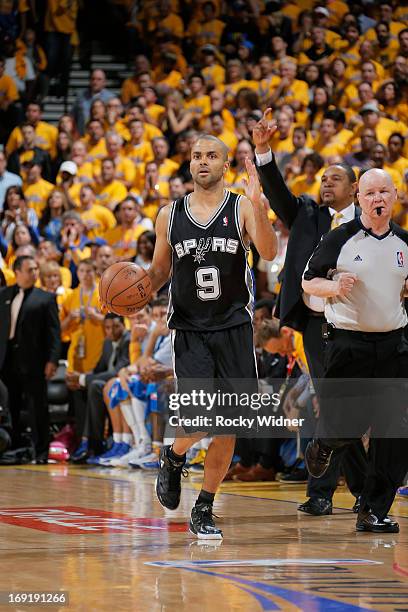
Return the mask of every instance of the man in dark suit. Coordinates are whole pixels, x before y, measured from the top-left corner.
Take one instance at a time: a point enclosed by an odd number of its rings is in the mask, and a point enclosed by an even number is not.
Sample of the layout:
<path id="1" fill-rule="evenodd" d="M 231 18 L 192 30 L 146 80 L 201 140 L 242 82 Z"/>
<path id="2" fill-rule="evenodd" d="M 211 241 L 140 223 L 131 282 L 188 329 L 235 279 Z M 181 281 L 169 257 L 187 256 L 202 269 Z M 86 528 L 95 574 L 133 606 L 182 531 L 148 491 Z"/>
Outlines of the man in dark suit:
<path id="1" fill-rule="evenodd" d="M 318 298 L 310 298 L 303 293 L 301 284 L 303 272 L 309 259 L 322 236 L 332 228 L 356 217 L 356 209 L 354 202 L 356 187 L 356 178 L 352 169 L 346 164 L 335 164 L 328 167 L 322 176 L 320 192 L 321 203 L 320 207 L 311 197 L 304 195 L 296 197 L 289 191 L 279 170 L 268 143 L 278 127 L 266 119 L 272 109 L 267 109 L 262 118 L 253 131 L 257 164 L 264 192 L 270 203 L 271 207 L 290 230 L 290 234 L 283 273 L 283 280 L 275 314 L 280 320 L 281 326 L 288 326 L 302 332 L 305 350 L 311 375 L 316 381 L 323 376 L 323 364 L 324 346 L 322 336 L 322 325 L 325 321 L 324 316 L 324 301 Z M 333 462 L 323 478 L 317 479 L 309 477 L 308 492 L 309 500 L 299 506 L 299 510 L 314 515 L 332 514 L 332 497 L 337 485 L 340 469 L 339 460 Z M 343 455 L 342 464 L 350 490 L 358 498 L 362 490 L 365 477 L 366 461 L 365 452 L 362 443 Z"/>
<path id="2" fill-rule="evenodd" d="M 47 382 L 55 373 L 58 363 L 61 348 L 58 312 L 55 296 L 34 286 L 38 278 L 38 266 L 34 258 L 27 256 L 21 256 L 16 259 L 13 267 L 16 277 L 16 285 L 0 289 L 0 377 L 8 389 L 9 397 L 9 407 L 12 420 L 14 445 L 18 445 L 21 431 L 20 424 L 20 412 L 23 404 L 27 409 L 34 444 L 37 463 L 47 463 L 49 439 L 49 423 L 47 397 Z"/>
<path id="3" fill-rule="evenodd" d="M 103 397 L 103 389 L 106 383 L 117 375 L 120 369 L 129 365 L 129 355 L 130 333 L 126 330 L 123 317 L 112 313 L 105 315 L 104 328 L 106 337 L 100 358 L 92 373 L 86 374 L 80 374 L 76 372 L 67 373 L 66 379 L 68 388 L 73 391 L 77 430 L 82 438 L 81 444 L 71 457 L 73 463 L 84 463 L 92 454 L 99 455 L 102 451 L 102 446 L 105 421 L 107 414 Z"/>

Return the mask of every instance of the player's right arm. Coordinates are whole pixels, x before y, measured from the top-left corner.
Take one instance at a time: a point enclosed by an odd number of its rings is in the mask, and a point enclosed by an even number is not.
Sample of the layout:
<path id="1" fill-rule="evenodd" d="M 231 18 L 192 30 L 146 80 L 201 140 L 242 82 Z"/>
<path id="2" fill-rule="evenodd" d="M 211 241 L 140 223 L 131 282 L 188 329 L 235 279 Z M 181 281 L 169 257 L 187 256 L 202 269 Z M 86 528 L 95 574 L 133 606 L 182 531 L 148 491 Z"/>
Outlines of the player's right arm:
<path id="1" fill-rule="evenodd" d="M 285 182 L 278 168 L 277 164 L 270 146 L 270 140 L 277 130 L 277 125 L 266 119 L 271 110 L 271 108 L 266 109 L 262 118 L 256 125 L 253 131 L 253 141 L 255 145 L 255 151 L 257 155 L 257 167 L 260 177 L 263 190 L 269 202 L 272 209 L 289 229 L 293 224 L 299 211 L 300 206 L 300 202 L 299 198 L 295 197 L 287 187 Z"/>
<path id="2" fill-rule="evenodd" d="M 171 205 L 167 205 L 161 209 L 157 217 L 155 226 L 156 238 L 155 248 L 151 267 L 148 271 L 152 284 L 152 288 L 154 292 L 159 290 L 164 285 L 168 279 L 170 274 L 172 262 L 171 252 L 171 248 L 167 240 L 167 236 L 169 217 L 171 210 Z"/>

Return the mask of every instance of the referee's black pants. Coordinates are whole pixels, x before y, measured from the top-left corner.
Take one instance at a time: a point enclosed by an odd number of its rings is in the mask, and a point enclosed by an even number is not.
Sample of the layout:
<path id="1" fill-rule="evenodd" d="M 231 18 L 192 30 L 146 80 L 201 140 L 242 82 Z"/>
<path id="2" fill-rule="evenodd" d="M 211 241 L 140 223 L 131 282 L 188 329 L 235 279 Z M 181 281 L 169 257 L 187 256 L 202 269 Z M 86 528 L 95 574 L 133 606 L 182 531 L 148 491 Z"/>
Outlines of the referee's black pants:
<path id="1" fill-rule="evenodd" d="M 366 477 L 367 463 L 366 453 L 361 440 L 345 448 L 344 452 L 335 456 L 325 474 L 319 479 L 309 475 L 307 493 L 308 497 L 331 500 L 336 489 L 341 471 L 344 475 L 350 492 L 357 498 L 361 494 Z M 324 358 L 325 346 L 322 337 L 322 325 L 325 321 L 324 316 L 316 316 L 311 314 L 308 318 L 303 334 L 303 342 L 311 376 L 317 389 L 319 380 L 324 376 Z"/>
<path id="2" fill-rule="evenodd" d="M 369 431 L 370 439 L 367 475 L 362 493 L 361 507 L 362 511 L 370 509 L 382 520 L 389 512 L 398 488 L 401 484 L 408 469 L 408 438 L 407 411 L 402 387 L 395 379 L 408 379 L 408 344 L 402 329 L 383 333 L 364 333 L 334 329 L 333 338 L 327 342 L 325 354 L 325 369 L 321 389 L 321 412 L 316 435 L 328 446 L 335 449 L 334 456 L 341 456 L 345 449 L 360 442 L 361 435 Z M 360 379 L 348 383 L 345 379 Z"/>

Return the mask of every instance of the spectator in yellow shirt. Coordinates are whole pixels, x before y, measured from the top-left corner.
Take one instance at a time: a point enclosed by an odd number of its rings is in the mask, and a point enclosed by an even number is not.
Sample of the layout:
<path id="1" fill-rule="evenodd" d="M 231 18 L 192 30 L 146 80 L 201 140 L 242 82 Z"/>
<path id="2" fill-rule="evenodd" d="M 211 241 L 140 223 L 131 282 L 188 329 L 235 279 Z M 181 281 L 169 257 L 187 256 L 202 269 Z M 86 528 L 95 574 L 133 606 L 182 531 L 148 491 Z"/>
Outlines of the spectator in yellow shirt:
<path id="1" fill-rule="evenodd" d="M 26 121 L 34 127 L 35 133 L 35 139 L 34 144 L 49 153 L 51 157 L 55 157 L 56 153 L 56 143 L 58 135 L 58 131 L 56 127 L 47 123 L 42 120 L 42 108 L 40 104 L 35 102 L 30 102 L 27 107 L 26 112 Z M 11 133 L 6 146 L 6 151 L 8 155 L 22 144 L 23 140 L 23 136 L 20 127 L 16 127 Z"/>
<path id="2" fill-rule="evenodd" d="M 202 59 L 200 63 L 204 66 L 200 73 L 204 76 L 207 86 L 211 86 L 216 87 L 225 83 L 226 74 L 225 69 L 220 63 L 221 61 L 217 55 L 217 50 L 215 46 L 210 44 L 206 44 L 201 47 L 200 51 Z"/>
<path id="3" fill-rule="evenodd" d="M 217 13 L 215 4 L 210 0 L 202 4 L 202 19 L 192 19 L 189 25 L 186 35 L 190 40 L 194 49 L 210 44 L 219 47 L 222 34 L 226 23 L 216 18 Z"/>
<path id="4" fill-rule="evenodd" d="M 237 147 L 233 162 L 229 168 L 225 175 L 225 184 L 232 192 L 245 195 L 245 182 L 248 178 L 245 163 L 245 159 L 247 158 L 253 161 L 254 157 L 254 151 L 251 143 L 247 140 L 241 140 Z"/>
<path id="5" fill-rule="evenodd" d="M 397 121 L 402 121 L 408 124 L 408 105 L 406 101 L 403 101 L 401 92 L 392 78 L 388 80 L 384 81 L 377 91 L 376 97 L 383 110 L 387 118 Z"/>
<path id="6" fill-rule="evenodd" d="M 293 119 L 289 112 L 281 110 L 276 112 L 274 115 L 278 129 L 273 135 L 270 142 L 271 149 L 273 150 L 278 161 L 285 155 L 293 152 L 294 148 L 292 137 L 293 129 L 294 128 Z"/>
<path id="7" fill-rule="evenodd" d="M 55 187 L 54 184 L 48 182 L 41 177 L 41 168 L 40 164 L 35 162 L 27 162 L 27 178 L 23 188 L 25 198 L 28 206 L 34 209 L 38 217 L 41 217 L 43 211 L 46 205 L 48 197 Z"/>
<path id="8" fill-rule="evenodd" d="M 72 286 L 76 287 L 78 283 L 77 271 L 77 267 L 80 261 L 91 256 L 91 250 L 88 245 L 88 239 L 84 233 L 84 226 L 80 215 L 74 211 L 66 211 L 62 217 L 62 226 L 58 243 L 58 248 L 63 254 L 63 258 L 62 262 L 63 266 L 69 268 L 72 276 Z"/>
<path id="9" fill-rule="evenodd" d="M 160 104 L 157 104 L 158 98 L 156 88 L 152 85 L 144 87 L 142 97 L 146 100 L 145 114 L 147 121 L 155 126 L 159 125 L 163 116 L 166 111 L 166 108 Z"/>
<path id="10" fill-rule="evenodd" d="M 42 175 L 49 181 L 51 177 L 51 162 L 49 154 L 47 152 L 35 145 L 35 131 L 33 126 L 29 123 L 25 123 L 20 126 L 23 138 L 21 145 L 10 154 L 8 160 L 8 170 L 20 175 L 24 182 L 26 179 L 28 164 L 36 162 L 41 165 Z"/>
<path id="11" fill-rule="evenodd" d="M 104 244 L 97 247 L 95 259 L 96 277 L 100 279 L 105 270 L 112 265 L 116 261 L 115 257 L 114 252 L 111 246 L 107 244 Z"/>
<path id="12" fill-rule="evenodd" d="M 101 163 L 101 173 L 94 185 L 94 189 L 96 194 L 98 203 L 109 208 L 112 212 L 118 203 L 125 198 L 127 194 L 127 190 L 123 183 L 116 179 L 115 178 L 116 168 L 115 163 L 111 158 L 105 157 Z"/>
<path id="13" fill-rule="evenodd" d="M 391 167 L 387 162 L 387 147 L 381 143 L 378 142 L 374 144 L 371 153 L 371 167 L 384 170 L 389 173 L 392 179 L 394 185 L 399 193 L 401 193 L 403 189 L 404 184 L 400 174 L 397 170 Z"/>
<path id="14" fill-rule="evenodd" d="M 122 117 L 124 110 L 120 97 L 112 97 L 106 102 L 105 107 L 106 109 L 105 113 L 104 126 L 105 132 L 115 132 L 120 135 L 124 142 L 125 141 L 129 140 L 129 132 L 125 121 Z"/>
<path id="15" fill-rule="evenodd" d="M 79 197 L 80 197 L 80 206 L 77 211 L 80 215 L 86 231 L 87 237 L 91 240 L 97 237 L 101 237 L 110 229 L 114 228 L 116 225 L 116 220 L 112 212 L 106 206 L 102 206 L 96 203 L 95 194 L 91 185 L 85 184 L 81 186 Z"/>
<path id="16" fill-rule="evenodd" d="M 358 146 L 360 135 L 364 128 L 371 128 L 375 130 L 377 140 L 382 144 L 387 145 L 388 139 L 393 132 L 400 131 L 404 136 L 408 130 L 402 122 L 396 122 L 386 118 L 382 117 L 377 105 L 373 103 L 368 103 L 361 108 L 360 113 L 362 120 L 362 124 L 354 130 L 354 138 L 347 144 L 351 150 L 355 150 Z"/>
<path id="17" fill-rule="evenodd" d="M 124 146 L 124 155 L 137 167 L 140 163 L 145 163 L 153 158 L 153 152 L 151 144 L 145 137 L 144 122 L 139 119 L 133 119 L 128 124 L 130 135 L 130 141 Z"/>
<path id="18" fill-rule="evenodd" d="M 173 174 L 177 171 L 179 167 L 178 163 L 173 161 L 168 157 L 169 149 L 169 145 L 166 139 L 162 137 L 157 137 L 153 139 L 152 144 L 154 159 L 158 167 L 159 177 L 159 182 L 167 182 Z"/>
<path id="19" fill-rule="evenodd" d="M 272 94 L 280 81 L 279 72 L 279 65 L 277 68 L 271 56 L 266 54 L 260 56 L 258 64 L 261 78 L 259 82 L 258 94 L 262 103 L 266 105 Z"/>
<path id="20" fill-rule="evenodd" d="M 102 121 L 98 120 L 90 120 L 87 126 L 87 134 L 84 140 L 87 147 L 87 156 L 86 160 L 93 163 L 95 160 L 104 158 L 107 154 L 106 144 L 104 136 L 104 127 Z"/>
<path id="21" fill-rule="evenodd" d="M 316 153 L 319 153 L 323 160 L 327 162 L 328 158 L 334 155 L 343 155 L 345 152 L 345 145 L 337 140 L 336 139 L 336 124 L 334 119 L 325 116 L 320 127 L 319 134 L 314 144 L 313 148 Z"/>
<path id="22" fill-rule="evenodd" d="M 144 186 L 141 191 L 141 195 L 144 202 L 143 213 L 145 215 L 150 219 L 154 221 L 160 208 L 168 203 L 169 193 L 169 184 L 168 180 L 164 181 L 160 180 L 159 167 L 158 163 L 155 161 L 150 161 L 145 165 Z"/>
<path id="23" fill-rule="evenodd" d="M 71 340 L 68 352 L 68 371 L 74 371 L 86 373 L 93 369 L 100 357 L 104 339 L 103 322 L 104 316 L 99 309 L 99 294 L 96 279 L 94 263 L 92 259 L 83 259 L 78 266 L 78 272 L 79 286 L 68 296 L 62 305 L 60 317 L 61 321 L 61 332 L 69 336 Z"/>
<path id="24" fill-rule="evenodd" d="M 227 61 L 226 77 L 226 81 L 225 85 L 219 87 L 223 93 L 225 98 L 225 102 L 228 107 L 234 107 L 236 93 L 242 88 L 245 87 L 258 91 L 259 85 L 257 81 L 253 80 L 248 80 L 245 78 L 243 65 L 240 59 L 234 58 Z"/>
<path id="25" fill-rule="evenodd" d="M 408 171 L 408 159 L 405 157 L 403 155 L 405 140 L 404 136 L 398 132 L 393 132 L 388 140 L 388 166 L 399 172 L 403 181 L 405 181 L 405 178 Z"/>
<path id="26" fill-rule="evenodd" d="M 72 284 L 72 276 L 68 268 L 58 265 L 61 258 L 61 254 L 57 248 L 55 242 L 48 240 L 42 240 L 38 246 L 35 258 L 40 267 L 44 264 L 50 262 L 57 264 L 61 279 L 60 282 L 64 288 L 69 289 Z"/>
<path id="27" fill-rule="evenodd" d="M 138 237 L 147 230 L 153 229 L 153 225 L 151 220 L 143 216 L 141 212 L 141 206 L 135 197 L 129 195 L 118 205 L 117 214 L 119 221 L 117 226 L 109 230 L 104 234 L 104 238 L 113 250 L 116 261 L 128 261 L 137 255 L 136 247 Z"/>
<path id="28" fill-rule="evenodd" d="M 135 167 L 132 161 L 122 154 L 123 140 L 119 134 L 115 132 L 108 132 L 105 136 L 107 151 L 107 156 L 114 162 L 115 168 L 115 178 L 122 183 L 128 190 L 134 182 L 135 178 Z M 100 175 L 101 171 L 101 163 L 99 159 L 94 162 L 94 176 L 96 177 Z"/>
<path id="29" fill-rule="evenodd" d="M 235 155 L 235 152 L 239 142 L 237 137 L 234 132 L 225 128 L 224 120 L 221 113 L 217 112 L 211 112 L 210 117 L 211 133 L 222 141 L 229 149 L 229 153 L 231 157 Z"/>
<path id="30" fill-rule="evenodd" d="M 306 155 L 303 161 L 300 175 L 289 182 L 289 186 L 292 192 L 295 196 L 299 196 L 306 194 L 313 198 L 317 203 L 319 200 L 320 188 L 321 182 L 319 173 L 325 163 L 323 159 L 317 152 Z"/>
<path id="31" fill-rule="evenodd" d="M 189 78 L 188 82 L 191 93 L 191 95 L 184 104 L 185 109 L 193 114 L 193 116 L 196 120 L 200 120 L 201 118 L 209 115 L 211 111 L 211 102 L 209 97 L 206 93 L 205 81 L 203 76 L 199 73 L 193 73 Z"/>
<path id="32" fill-rule="evenodd" d="M 5 74 L 5 60 L 0 57 L 0 144 L 4 145 L 6 143 L 12 128 L 14 128 L 18 122 L 19 111 L 15 104 L 19 97 L 16 83 L 11 76 Z"/>
<path id="33" fill-rule="evenodd" d="M 178 39 L 182 39 L 184 34 L 184 25 L 182 20 L 179 15 L 172 11 L 171 4 L 170 0 L 160 0 L 159 7 L 159 20 L 157 24 L 157 32 L 166 34 L 170 34 Z"/>
<path id="34" fill-rule="evenodd" d="M 220 112 L 222 116 L 224 123 L 225 128 L 233 132 L 235 128 L 235 120 L 233 115 L 229 109 L 225 108 L 225 99 L 223 94 L 219 89 L 215 89 L 210 92 L 211 112 Z"/>
<path id="35" fill-rule="evenodd" d="M 76 175 L 78 182 L 83 183 L 89 183 L 93 182 L 94 178 L 93 173 L 93 165 L 91 161 L 87 161 L 87 149 L 86 145 L 83 141 L 79 140 L 72 144 L 71 159 L 77 166 L 77 171 Z M 58 176 L 57 178 L 57 184 L 58 182 Z"/>
<path id="36" fill-rule="evenodd" d="M 280 81 L 277 87 L 269 99 L 268 105 L 279 108 L 284 104 L 290 104 L 296 112 L 299 111 L 303 111 L 307 106 L 309 102 L 308 87 L 306 83 L 295 78 L 296 76 L 297 67 L 294 62 L 286 60 L 280 65 Z"/>
<path id="37" fill-rule="evenodd" d="M 141 54 L 140 54 L 135 57 L 134 64 L 134 72 L 132 76 L 125 79 L 122 84 L 121 91 L 121 97 L 123 104 L 127 105 L 131 100 L 139 95 L 142 91 L 140 85 L 139 78 L 141 74 L 147 74 L 151 82 L 151 68 L 150 63 L 147 57 Z"/>
<path id="38" fill-rule="evenodd" d="M 399 47 L 398 40 L 392 37 L 390 31 L 388 23 L 384 21 L 379 21 L 375 27 L 376 38 L 375 45 L 375 59 L 386 69 L 390 68 L 398 53 Z"/>

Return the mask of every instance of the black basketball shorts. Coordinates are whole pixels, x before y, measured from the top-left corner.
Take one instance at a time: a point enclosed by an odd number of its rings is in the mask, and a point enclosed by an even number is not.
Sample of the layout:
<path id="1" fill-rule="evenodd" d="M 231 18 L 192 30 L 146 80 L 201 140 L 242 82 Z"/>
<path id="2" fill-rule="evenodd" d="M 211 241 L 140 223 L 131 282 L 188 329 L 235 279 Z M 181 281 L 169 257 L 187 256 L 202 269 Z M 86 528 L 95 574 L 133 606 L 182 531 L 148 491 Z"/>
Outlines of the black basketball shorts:
<path id="1" fill-rule="evenodd" d="M 207 433 L 214 435 L 235 435 L 235 428 L 215 427 L 216 415 L 222 415 L 226 419 L 237 415 L 242 408 L 242 397 L 258 392 L 256 360 L 254 346 L 253 329 L 250 322 L 242 325 L 222 330 L 205 332 L 178 330 L 172 331 L 173 362 L 175 373 L 177 393 L 188 398 L 194 398 L 192 394 L 200 392 L 200 398 L 215 397 L 210 408 L 205 398 L 198 404 L 193 400 L 179 407 L 179 413 L 183 420 L 182 426 L 185 432 L 203 431 L 203 423 L 197 423 L 197 416 L 209 416 L 211 423 Z M 189 424 L 188 419 L 194 419 L 194 423 Z"/>

